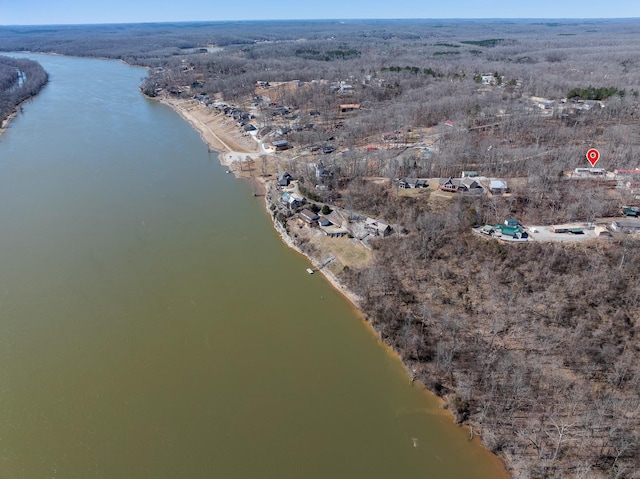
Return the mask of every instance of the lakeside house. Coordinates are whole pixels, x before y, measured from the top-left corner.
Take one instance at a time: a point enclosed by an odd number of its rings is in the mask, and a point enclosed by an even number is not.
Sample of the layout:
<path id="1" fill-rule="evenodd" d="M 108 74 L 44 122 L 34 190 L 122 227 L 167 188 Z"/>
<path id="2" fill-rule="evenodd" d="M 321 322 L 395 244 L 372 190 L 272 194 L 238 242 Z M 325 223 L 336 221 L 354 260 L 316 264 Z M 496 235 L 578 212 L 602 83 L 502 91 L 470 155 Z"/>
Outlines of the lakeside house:
<path id="1" fill-rule="evenodd" d="M 318 226 L 319 217 L 320 216 L 310 210 L 306 208 L 300 211 L 298 215 L 301 220 L 306 224 L 311 227 Z"/>
<path id="2" fill-rule="evenodd" d="M 282 204 L 292 211 L 296 209 L 302 205 L 302 200 L 303 199 L 292 193 L 286 192 L 282 194 L 282 195 L 280 200 Z"/>
<path id="3" fill-rule="evenodd" d="M 335 210 L 334 210 L 329 213 L 320 217 L 319 222 L 319 226 L 326 236 L 334 238 L 346 236 L 350 234 L 350 233 L 347 227 L 347 220 Z"/>

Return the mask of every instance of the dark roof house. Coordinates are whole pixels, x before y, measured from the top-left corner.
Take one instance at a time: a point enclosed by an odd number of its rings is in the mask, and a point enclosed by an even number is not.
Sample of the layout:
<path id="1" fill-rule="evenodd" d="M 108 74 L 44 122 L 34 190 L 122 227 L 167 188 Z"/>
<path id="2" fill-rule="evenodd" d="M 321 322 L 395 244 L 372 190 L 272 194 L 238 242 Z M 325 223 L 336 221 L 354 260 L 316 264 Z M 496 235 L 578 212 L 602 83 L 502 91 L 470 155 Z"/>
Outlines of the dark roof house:
<path id="1" fill-rule="evenodd" d="M 299 214 L 300 219 L 306 223 L 310 226 L 317 226 L 318 224 L 319 216 L 308 209 L 304 208 Z"/>

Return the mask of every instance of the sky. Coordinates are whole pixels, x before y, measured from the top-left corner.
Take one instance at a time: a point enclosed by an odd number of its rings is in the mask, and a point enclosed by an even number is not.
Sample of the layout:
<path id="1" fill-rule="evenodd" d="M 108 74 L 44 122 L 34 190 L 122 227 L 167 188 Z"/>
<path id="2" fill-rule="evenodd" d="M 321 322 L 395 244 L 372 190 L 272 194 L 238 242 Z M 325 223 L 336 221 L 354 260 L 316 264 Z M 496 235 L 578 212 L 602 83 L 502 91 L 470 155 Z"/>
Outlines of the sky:
<path id="1" fill-rule="evenodd" d="M 640 17 L 640 2 L 636 0 L 610 0 L 606 1 L 584 0 L 379 0 L 270 0 L 263 1 L 217 0 L 0 0 L 0 25 L 83 24 L 196 21 L 295 19 L 428 18 L 617 18 Z"/>

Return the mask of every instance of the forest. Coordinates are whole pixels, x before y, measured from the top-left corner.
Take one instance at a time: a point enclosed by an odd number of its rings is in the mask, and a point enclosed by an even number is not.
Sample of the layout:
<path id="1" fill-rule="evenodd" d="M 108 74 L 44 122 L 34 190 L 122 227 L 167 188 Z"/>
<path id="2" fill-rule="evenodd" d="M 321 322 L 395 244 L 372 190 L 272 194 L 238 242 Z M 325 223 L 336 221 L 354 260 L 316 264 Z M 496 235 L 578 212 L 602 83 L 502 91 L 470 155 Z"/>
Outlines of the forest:
<path id="1" fill-rule="evenodd" d="M 0 27 L 0 48 L 5 51 L 37 51 L 118 59 L 150 69 L 140 89 L 149 96 L 166 95 L 227 103 L 238 109 L 257 108 L 258 134 L 287 140 L 294 148 L 277 154 L 278 168 L 300 179 L 317 201 L 401 225 L 402 233 L 372 241 L 373 260 L 368 266 L 343 269 L 338 278 L 362 298 L 362 310 L 381 337 L 397 351 L 411 376 L 442 397 L 458 422 L 469 426 L 518 478 L 639 478 L 640 466 L 640 239 L 629 234 L 591 242 L 508 244 L 473 235 L 471 226 L 498 223 L 511 216 L 533 225 L 574 221 L 591 222 L 618 215 L 621 205 L 640 205 L 637 190 L 602 178 L 575 180 L 570 173 L 586 165 L 585 152 L 596 147 L 602 156 L 598 165 L 608 171 L 640 168 L 640 20 L 451 20 L 238 22 L 48 27 Z M 465 169 L 510 181 L 510 195 L 457 195 L 445 200 L 432 195 L 399 195 L 396 181 L 402 177 L 433 178 L 458 177 Z M 0 60 L 0 83 L 10 90 L 17 80 L 16 68 L 31 78 L 26 66 L 8 68 Z M 325 188 L 314 190 L 318 162 L 333 174 L 322 179 Z"/>
<path id="2" fill-rule="evenodd" d="M 0 127 L 11 114 L 13 114 L 21 103 L 36 95 L 48 81 L 48 76 L 40 64 L 34 61 L 23 59 L 15 59 L 4 56 L 0 56 Z"/>

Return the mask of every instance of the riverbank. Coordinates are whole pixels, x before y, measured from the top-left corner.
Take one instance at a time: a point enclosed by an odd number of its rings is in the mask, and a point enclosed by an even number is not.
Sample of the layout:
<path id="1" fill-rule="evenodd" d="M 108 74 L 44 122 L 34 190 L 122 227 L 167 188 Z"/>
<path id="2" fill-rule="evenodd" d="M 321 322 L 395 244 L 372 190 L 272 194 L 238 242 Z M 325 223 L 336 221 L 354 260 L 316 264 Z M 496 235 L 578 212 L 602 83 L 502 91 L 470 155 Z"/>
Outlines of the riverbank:
<path id="1" fill-rule="evenodd" d="M 210 149 L 219 152 L 221 161 L 225 166 L 231 166 L 234 162 L 241 161 L 245 156 L 253 157 L 261 152 L 260 143 L 248 133 L 242 133 L 233 120 L 222 113 L 213 111 L 195 100 L 189 99 L 178 99 L 164 96 L 159 98 L 159 101 L 173 109 L 195 129 Z"/>
<path id="2" fill-rule="evenodd" d="M 410 363 L 403 361 L 400 352 L 382 340 L 380 333 L 365 316 L 362 310 L 362 299 L 340 281 L 336 275 L 327 268 L 323 268 L 323 258 L 329 251 L 318 251 L 314 254 L 304 251 L 286 229 L 271 213 L 271 207 L 276 194 L 275 183 L 267 177 L 254 175 L 251 171 L 251 167 L 243 169 L 243 159 L 260 157 L 266 162 L 268 170 L 273 170 L 275 159 L 273 155 L 266 152 L 262 146 L 256 139 L 252 138 L 253 144 L 247 143 L 246 138 L 234 123 L 223 115 L 211 113 L 205 106 L 194 100 L 163 98 L 161 102 L 173 109 L 195 129 L 210 149 L 218 152 L 221 164 L 229 167 L 228 171 L 238 178 L 254 181 L 256 195 L 264 195 L 266 210 L 272 220 L 274 228 L 287 246 L 306 257 L 312 264 L 315 271 L 321 273 L 333 287 L 346 298 L 365 320 L 364 323 L 378 339 L 388 353 L 395 357 L 403 366 L 412 385 L 416 380 L 426 393 L 432 394 L 421 381 L 417 380 L 415 371 Z M 469 433 L 470 439 L 482 442 L 481 437 L 470 428 Z M 438 397 L 442 410 L 448 409 L 446 400 Z M 505 464 L 497 456 L 492 455 L 502 468 Z M 448 412 L 452 422 L 454 417 Z M 504 479 L 510 476 L 505 472 Z"/>
<path id="3" fill-rule="evenodd" d="M 13 120 L 17 117 L 18 113 L 22 112 L 24 104 L 31 100 L 30 98 L 22 102 L 16 106 L 13 112 L 9 114 L 6 118 L 0 120 L 0 135 L 4 134 L 7 129 L 8 129 L 11 122 Z"/>
<path id="4" fill-rule="evenodd" d="M 0 120 L 0 135 L 2 135 L 8 128 L 9 124 L 17 115 L 17 111 L 14 111 L 14 112 L 10 114 L 4 119 Z"/>
<path id="5" fill-rule="evenodd" d="M 160 102 L 172 108 L 196 130 L 210 149 L 218 152 L 221 163 L 229 168 L 230 172 L 240 179 L 253 179 L 259 187 L 259 193 L 265 196 L 265 208 L 269 213 L 271 197 L 269 193 L 269 179 L 250 175 L 239 165 L 248 157 L 252 159 L 262 152 L 271 170 L 271 163 L 269 155 L 264 152 L 259 141 L 249 135 L 245 136 L 230 118 L 221 113 L 214 113 L 205 106 L 194 100 L 177 99 L 168 97 L 161 97 Z M 334 288 L 341 292 L 356 308 L 360 310 L 360 298 L 343 284 L 338 279 L 332 272 L 325 268 L 321 268 L 322 261 L 320 257 L 311 256 L 298 247 L 293 239 L 277 220 L 273 219 L 274 227 L 286 245 L 307 257 L 314 267 L 324 275 Z"/>

